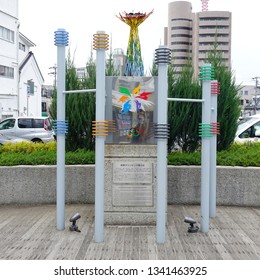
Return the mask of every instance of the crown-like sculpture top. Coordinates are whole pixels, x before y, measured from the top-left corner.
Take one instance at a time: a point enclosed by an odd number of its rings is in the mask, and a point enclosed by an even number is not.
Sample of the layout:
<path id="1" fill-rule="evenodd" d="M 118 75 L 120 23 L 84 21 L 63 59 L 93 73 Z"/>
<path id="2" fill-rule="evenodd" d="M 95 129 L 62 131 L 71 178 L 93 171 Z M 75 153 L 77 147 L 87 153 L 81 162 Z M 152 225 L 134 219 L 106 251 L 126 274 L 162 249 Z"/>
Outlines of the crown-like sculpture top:
<path id="1" fill-rule="evenodd" d="M 147 13 L 143 13 L 139 12 L 135 13 L 134 12 L 128 13 L 125 12 L 121 14 L 119 12 L 119 16 L 117 16 L 119 19 L 130 26 L 130 32 L 127 51 L 126 60 L 124 71 L 124 76 L 143 76 L 144 72 L 143 62 L 142 60 L 141 53 L 141 49 L 139 37 L 138 32 L 138 26 L 145 20 L 153 13 L 153 9 L 151 12 Z"/>
<path id="2" fill-rule="evenodd" d="M 125 12 L 124 11 L 121 15 L 119 12 L 119 16 L 117 16 L 120 20 L 131 26 L 132 25 L 136 25 L 136 27 L 138 26 L 145 20 L 153 13 L 153 9 L 152 11 L 148 13 L 134 12 L 129 13 Z"/>

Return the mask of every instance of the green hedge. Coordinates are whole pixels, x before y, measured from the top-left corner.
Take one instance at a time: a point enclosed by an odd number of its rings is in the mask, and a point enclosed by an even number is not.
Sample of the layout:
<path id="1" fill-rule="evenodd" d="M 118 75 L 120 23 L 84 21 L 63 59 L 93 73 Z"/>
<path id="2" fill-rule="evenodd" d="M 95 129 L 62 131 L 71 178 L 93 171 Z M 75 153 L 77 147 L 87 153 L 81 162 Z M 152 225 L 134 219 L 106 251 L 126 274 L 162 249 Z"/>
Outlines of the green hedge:
<path id="1" fill-rule="evenodd" d="M 26 142 L 18 143 L 14 144 L 10 143 L 0 146 L 0 166 L 28 165 L 56 165 L 56 142 L 53 141 L 45 144 L 41 143 L 30 143 Z M 82 149 L 80 149 L 73 152 L 67 152 L 65 155 L 65 160 L 66 164 L 70 165 L 83 164 L 94 164 L 95 160 L 95 155 L 93 151 L 89 151 Z"/>
<path id="2" fill-rule="evenodd" d="M 12 144 L 10 143 L 0 146 L 0 166 L 27 165 L 56 165 L 56 142 L 51 142 L 46 144 L 22 142 L 23 143 Z M 228 166 L 249 166 L 260 167 L 260 143 L 248 143 L 246 144 L 233 144 L 229 149 L 217 153 L 217 165 Z M 201 165 L 201 153 L 200 151 L 192 153 L 174 152 L 168 155 L 168 165 Z M 95 154 L 93 151 L 89 151 L 82 149 L 80 149 L 73 152 L 67 152 L 65 156 L 66 165 L 87 164 L 95 164 Z"/>

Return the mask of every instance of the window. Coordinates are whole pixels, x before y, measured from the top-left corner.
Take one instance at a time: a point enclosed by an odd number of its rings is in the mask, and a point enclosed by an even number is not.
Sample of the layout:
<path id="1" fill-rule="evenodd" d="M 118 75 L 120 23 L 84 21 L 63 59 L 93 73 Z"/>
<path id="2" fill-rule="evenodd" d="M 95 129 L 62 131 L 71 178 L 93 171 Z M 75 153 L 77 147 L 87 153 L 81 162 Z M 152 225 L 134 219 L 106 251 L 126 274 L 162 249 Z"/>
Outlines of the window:
<path id="1" fill-rule="evenodd" d="M 216 21 L 214 20 L 218 21 L 217 20 L 219 21 L 223 21 L 221 20 L 225 21 L 229 20 L 229 17 L 202 17 L 201 16 L 200 21 Z"/>
<path id="2" fill-rule="evenodd" d="M 21 128 L 32 128 L 32 119 L 25 119 L 21 118 L 19 119 L 18 120 L 18 127 Z"/>
<path id="3" fill-rule="evenodd" d="M 170 51 L 175 52 L 190 52 L 191 54 L 191 50 L 183 49 L 174 49 Z"/>
<path id="4" fill-rule="evenodd" d="M 14 77 L 14 68 L 9 67 L 2 65 L 0 65 L 0 77 L 11 78 L 13 79 Z"/>
<path id="5" fill-rule="evenodd" d="M 177 42 L 171 42 L 171 45 L 190 45 L 193 43 L 189 42 L 183 42 L 179 41 Z"/>
<path id="6" fill-rule="evenodd" d="M 178 26 L 171 27 L 171 30 L 190 30 L 191 32 L 192 28 L 191 27 L 179 26 Z"/>
<path id="7" fill-rule="evenodd" d="M 214 26 L 199 26 L 200 29 L 228 29 L 228 27 L 226 26 L 220 25 L 216 25 Z"/>
<path id="8" fill-rule="evenodd" d="M 21 128 L 45 128 L 45 125 L 49 130 L 50 124 L 48 120 L 49 119 L 42 119 L 24 118 L 19 118 L 18 121 L 18 127 Z"/>
<path id="9" fill-rule="evenodd" d="M 0 38 L 10 42 L 14 43 L 14 31 L 13 31 L 2 26 L 0 26 Z"/>
<path id="10" fill-rule="evenodd" d="M 255 132 L 258 130 L 260 130 L 260 122 L 257 122 L 257 123 L 253 125 L 247 129 L 239 135 L 239 138 L 254 138 L 255 136 Z"/>
<path id="11" fill-rule="evenodd" d="M 189 59 L 189 57 L 181 56 L 174 56 L 174 58 L 175 60 L 180 59 L 181 60 L 185 60 Z"/>
<path id="12" fill-rule="evenodd" d="M 43 128 L 44 126 L 44 119 L 33 119 L 33 128 Z"/>
<path id="13" fill-rule="evenodd" d="M 172 34 L 171 37 L 183 37 L 192 38 L 192 35 L 186 34 Z"/>
<path id="14" fill-rule="evenodd" d="M 47 106 L 46 102 L 42 102 L 42 112 L 47 112 Z"/>
<path id="15" fill-rule="evenodd" d="M 221 37 L 225 38 L 229 36 L 228 34 L 215 34 L 210 33 L 206 34 L 199 34 L 199 37 L 205 38 L 210 37 L 208 38 L 216 37 L 214 38 Z"/>
<path id="16" fill-rule="evenodd" d="M 200 41 L 199 46 L 212 46 L 216 43 L 214 42 L 201 42 Z M 222 46 L 226 46 L 230 43 L 226 42 L 219 42 L 217 43 L 219 47 L 221 45 Z"/>
<path id="17" fill-rule="evenodd" d="M 25 52 L 25 45 L 19 42 L 19 49 Z"/>
<path id="18" fill-rule="evenodd" d="M 15 119 L 8 119 L 3 121 L 2 121 L 0 125 L 0 130 L 7 129 L 12 129 L 14 127 L 15 123 Z"/>
<path id="19" fill-rule="evenodd" d="M 183 18 L 173 18 L 175 19 L 171 19 L 171 21 L 179 21 L 177 20 L 187 21 L 191 22 L 192 20 L 191 19 Z"/>

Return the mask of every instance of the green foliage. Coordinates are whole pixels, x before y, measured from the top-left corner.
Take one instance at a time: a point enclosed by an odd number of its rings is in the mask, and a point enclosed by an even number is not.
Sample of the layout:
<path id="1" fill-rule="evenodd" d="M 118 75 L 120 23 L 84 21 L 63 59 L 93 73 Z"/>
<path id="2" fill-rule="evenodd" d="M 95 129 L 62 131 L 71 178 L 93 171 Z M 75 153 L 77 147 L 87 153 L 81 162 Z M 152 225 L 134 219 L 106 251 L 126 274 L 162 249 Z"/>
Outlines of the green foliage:
<path id="1" fill-rule="evenodd" d="M 246 167 L 249 166 L 260 167 L 260 143 L 248 143 L 244 144 L 235 144 L 231 145 L 228 149 L 217 152 L 217 165 L 224 166 L 242 166 Z M 193 153 L 182 152 L 178 151 L 179 152 L 173 152 L 168 155 L 168 165 L 201 165 L 201 152 L 198 151 Z"/>
<path id="2" fill-rule="evenodd" d="M 79 149 L 77 150 L 71 153 L 71 151 L 66 153 L 66 164 L 69 165 L 87 164 L 94 164 L 95 162 L 95 155 L 94 151 L 87 151 L 83 149 Z"/>
<path id="3" fill-rule="evenodd" d="M 118 76 L 120 75 L 120 71 L 119 70 L 115 68 L 113 60 L 113 54 L 111 49 L 110 48 L 109 57 L 106 61 L 106 71 L 105 75 L 108 76 Z"/>
<path id="4" fill-rule="evenodd" d="M 182 149 L 183 151 L 192 152 L 198 148 L 200 143 L 200 139 L 198 135 L 198 126 L 201 119 L 201 103 L 181 102 L 169 101 L 168 106 L 168 122 L 170 125 L 170 136 L 168 142 L 168 146 L 169 152 L 177 147 Z M 187 98 L 196 99 L 201 98 L 202 93 L 199 83 L 193 80 L 193 72 L 191 67 L 188 63 L 187 67 L 185 67 L 177 80 L 175 80 L 173 76 L 174 70 L 172 66 L 169 66 L 168 75 L 168 96 L 176 98 Z"/>
<path id="5" fill-rule="evenodd" d="M 48 143 L 32 143 L 28 142 L 16 143 L 7 143 L 0 147 L 0 166 L 30 165 L 56 165 L 56 143 L 57 142 L 53 141 Z M 94 151 L 88 151 L 84 149 L 79 149 L 74 152 L 67 152 L 65 155 L 65 161 L 67 165 L 80 164 L 95 164 L 95 156 Z"/>
<path id="6" fill-rule="evenodd" d="M 49 109 L 49 113 L 52 120 L 56 120 L 57 118 L 57 88 L 55 87 L 53 91 L 52 101 Z"/>
<path id="7" fill-rule="evenodd" d="M 66 94 L 66 120 L 68 120 L 68 132 L 66 136 L 66 151 L 74 151 L 78 149 L 83 149 L 94 150 L 94 140 L 92 136 L 92 123 L 95 119 L 95 93 L 73 93 L 69 94 Z M 76 73 L 76 68 L 69 52 L 66 61 L 66 90 L 95 89 L 96 89 L 96 66 L 94 61 L 92 51 L 88 61 L 86 64 L 86 74 L 82 80 L 79 80 Z M 115 76 L 120 73 L 114 67 L 111 51 L 106 64 L 106 76 Z M 57 103 L 57 94 L 55 90 L 52 104 L 50 110 L 52 118 L 56 121 Z"/>
<path id="8" fill-rule="evenodd" d="M 217 164 L 221 165 L 242 166 L 253 166 L 260 167 L 260 143 L 253 143 L 247 142 L 249 143 L 239 144 L 232 144 L 228 149 L 224 150 L 221 151 L 217 153 Z"/>
<path id="9" fill-rule="evenodd" d="M 200 152 L 196 152 L 190 153 L 186 152 L 176 151 L 177 152 L 173 152 L 168 155 L 168 164 L 171 165 L 179 166 L 180 165 L 200 165 L 201 163 L 201 154 Z"/>
<path id="10" fill-rule="evenodd" d="M 28 143 L 26 142 L 14 144 L 10 143 L 0 146 L 0 166 L 29 165 L 56 165 L 56 142 L 54 141 L 45 144 L 39 143 Z M 260 167 L 260 143 L 248 143 L 244 144 L 234 144 L 229 147 L 229 149 L 217 152 L 217 165 L 226 166 L 249 166 Z M 168 155 L 168 165 L 201 165 L 201 152 L 197 151 L 192 153 L 177 151 L 179 152 L 173 152 Z M 67 165 L 88 164 L 95 164 L 95 152 L 84 149 L 78 149 L 73 152 L 71 151 L 65 153 L 65 160 Z"/>
<path id="11" fill-rule="evenodd" d="M 23 142 L 15 143 L 5 143 L 4 145 L 0 146 L 0 154 L 9 153 L 9 152 L 18 153 L 30 153 L 36 151 L 47 151 L 56 152 L 56 143 L 55 141 L 51 141 L 47 143 L 36 143 L 24 141 Z"/>
<path id="12" fill-rule="evenodd" d="M 232 73 L 223 63 L 221 52 L 217 51 L 218 46 L 216 42 L 213 50 L 208 53 L 208 62 L 214 67 L 215 71 L 214 79 L 220 82 L 220 94 L 218 97 L 218 122 L 220 122 L 220 135 L 218 135 L 218 150 L 220 151 L 228 148 L 233 142 L 237 130 L 238 120 L 240 113 L 240 100 L 238 95 L 238 91 L 242 88 L 235 84 L 235 80 Z"/>
<path id="13" fill-rule="evenodd" d="M 152 68 L 149 69 L 151 77 L 152 76 L 158 76 L 158 67 L 155 63 L 155 62 L 154 58 L 153 61 Z"/>

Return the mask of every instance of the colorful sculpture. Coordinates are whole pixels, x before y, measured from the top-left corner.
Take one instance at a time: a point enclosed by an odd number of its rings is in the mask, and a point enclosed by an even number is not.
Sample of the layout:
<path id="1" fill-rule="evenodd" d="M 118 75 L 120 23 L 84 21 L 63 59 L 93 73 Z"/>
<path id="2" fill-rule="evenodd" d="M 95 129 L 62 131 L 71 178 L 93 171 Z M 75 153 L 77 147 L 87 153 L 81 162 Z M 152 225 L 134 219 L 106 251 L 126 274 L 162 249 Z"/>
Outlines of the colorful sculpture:
<path id="1" fill-rule="evenodd" d="M 143 76 L 144 74 L 144 70 L 143 63 L 141 55 L 141 49 L 139 37 L 138 32 L 138 26 L 145 20 L 154 12 L 152 10 L 149 14 L 137 12 L 137 13 L 131 12 L 133 13 L 128 13 L 124 12 L 123 14 L 119 14 L 118 18 L 122 21 L 130 26 L 130 32 L 127 51 L 125 68 L 124 69 L 124 76 Z"/>

